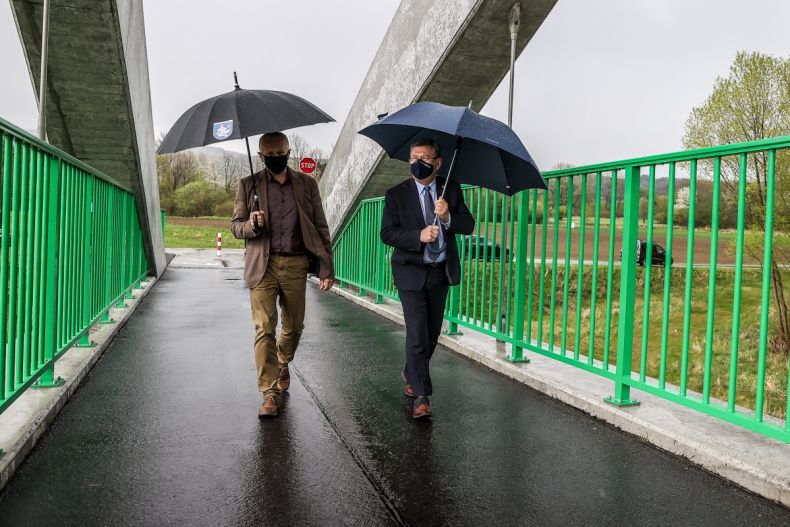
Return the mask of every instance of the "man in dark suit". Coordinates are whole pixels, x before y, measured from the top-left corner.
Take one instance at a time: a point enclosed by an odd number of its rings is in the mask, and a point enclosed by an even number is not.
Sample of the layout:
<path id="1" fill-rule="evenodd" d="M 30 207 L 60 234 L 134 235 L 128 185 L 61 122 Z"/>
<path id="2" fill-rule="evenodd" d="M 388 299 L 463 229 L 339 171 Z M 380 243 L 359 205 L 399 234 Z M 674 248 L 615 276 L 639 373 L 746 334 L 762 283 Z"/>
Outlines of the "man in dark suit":
<path id="1" fill-rule="evenodd" d="M 405 394 L 414 398 L 412 415 L 415 419 L 432 416 L 428 397 L 432 395 L 429 363 L 440 336 L 446 299 L 450 285 L 456 285 L 460 282 L 461 270 L 455 234 L 469 235 L 473 232 L 475 221 L 464 202 L 460 185 L 436 177 L 442 162 L 439 144 L 423 138 L 411 145 L 409 162 L 412 178 L 387 189 L 380 236 L 383 242 L 395 248 L 391 260 L 393 276 L 402 304 L 406 328 L 406 363 L 402 375 L 406 383 Z M 446 183 L 446 193 L 441 197 Z"/>

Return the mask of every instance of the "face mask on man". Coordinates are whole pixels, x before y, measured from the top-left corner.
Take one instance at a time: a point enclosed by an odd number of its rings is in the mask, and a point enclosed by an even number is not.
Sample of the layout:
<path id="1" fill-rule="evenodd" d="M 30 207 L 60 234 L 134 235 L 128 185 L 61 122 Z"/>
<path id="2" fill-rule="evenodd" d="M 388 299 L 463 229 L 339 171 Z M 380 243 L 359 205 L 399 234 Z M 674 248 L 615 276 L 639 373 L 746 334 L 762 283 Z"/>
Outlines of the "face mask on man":
<path id="1" fill-rule="evenodd" d="M 266 166 L 272 173 L 276 174 L 280 174 L 286 169 L 289 156 L 287 154 L 280 156 L 264 156 L 264 162 Z"/>
<path id="2" fill-rule="evenodd" d="M 421 159 L 419 159 L 411 164 L 410 169 L 411 175 L 418 180 L 422 180 L 428 178 L 434 171 L 434 167 L 429 163 Z"/>

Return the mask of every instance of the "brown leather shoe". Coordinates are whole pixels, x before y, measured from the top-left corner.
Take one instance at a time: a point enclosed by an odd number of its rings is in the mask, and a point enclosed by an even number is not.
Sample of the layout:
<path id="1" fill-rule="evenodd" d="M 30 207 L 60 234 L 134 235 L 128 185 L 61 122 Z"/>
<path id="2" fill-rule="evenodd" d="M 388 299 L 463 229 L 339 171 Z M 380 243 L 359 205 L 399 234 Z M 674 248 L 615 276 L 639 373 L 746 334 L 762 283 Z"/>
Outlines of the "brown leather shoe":
<path id="1" fill-rule="evenodd" d="M 289 371 L 288 366 L 285 366 L 280 368 L 278 379 L 278 386 L 281 391 L 288 391 L 290 384 L 290 375 Z"/>
<path id="2" fill-rule="evenodd" d="M 413 418 L 416 419 L 427 418 L 432 416 L 432 414 L 428 399 L 427 397 L 421 396 L 415 399 L 413 407 Z"/>
<path id="3" fill-rule="evenodd" d="M 278 413 L 279 406 L 277 398 L 273 395 L 269 394 L 264 395 L 263 404 L 259 407 L 258 412 L 259 418 L 265 417 L 267 418 L 272 417 L 276 417 Z"/>

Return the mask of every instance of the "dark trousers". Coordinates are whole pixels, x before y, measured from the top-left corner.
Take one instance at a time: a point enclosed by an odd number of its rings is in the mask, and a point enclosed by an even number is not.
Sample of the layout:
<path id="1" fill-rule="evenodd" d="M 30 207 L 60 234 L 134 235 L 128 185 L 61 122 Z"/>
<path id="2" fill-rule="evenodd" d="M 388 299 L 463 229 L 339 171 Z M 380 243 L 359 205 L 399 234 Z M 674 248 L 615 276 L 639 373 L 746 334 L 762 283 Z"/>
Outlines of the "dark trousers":
<path id="1" fill-rule="evenodd" d="M 412 385 L 415 396 L 432 396 L 432 385 L 429 367 L 429 363 L 437 344 L 441 329 L 449 285 L 446 278 L 444 264 L 436 267 L 429 267 L 426 282 L 421 290 L 398 290 L 403 310 L 406 327 L 406 376 L 408 384 Z"/>

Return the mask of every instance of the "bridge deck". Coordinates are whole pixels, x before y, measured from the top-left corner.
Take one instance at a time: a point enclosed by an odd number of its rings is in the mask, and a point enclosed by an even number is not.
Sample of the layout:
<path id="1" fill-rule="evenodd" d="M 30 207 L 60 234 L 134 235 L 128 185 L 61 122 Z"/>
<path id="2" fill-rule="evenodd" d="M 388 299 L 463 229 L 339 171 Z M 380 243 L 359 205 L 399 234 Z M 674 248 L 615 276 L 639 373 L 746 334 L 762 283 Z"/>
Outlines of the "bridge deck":
<path id="1" fill-rule="evenodd" d="M 685 462 L 448 351 L 438 350 L 434 360 L 434 423 L 416 423 L 411 419 L 399 376 L 404 338 L 401 328 L 339 298 L 308 287 L 308 323 L 295 363 L 294 381 L 280 419 L 258 421 L 248 297 L 240 282 L 241 269 L 171 269 L 162 277 L 0 497 L 0 525 L 129 524 L 261 525 L 276 520 L 282 525 L 391 524 L 505 525 L 790 525 L 790 510 L 761 499 Z"/>

